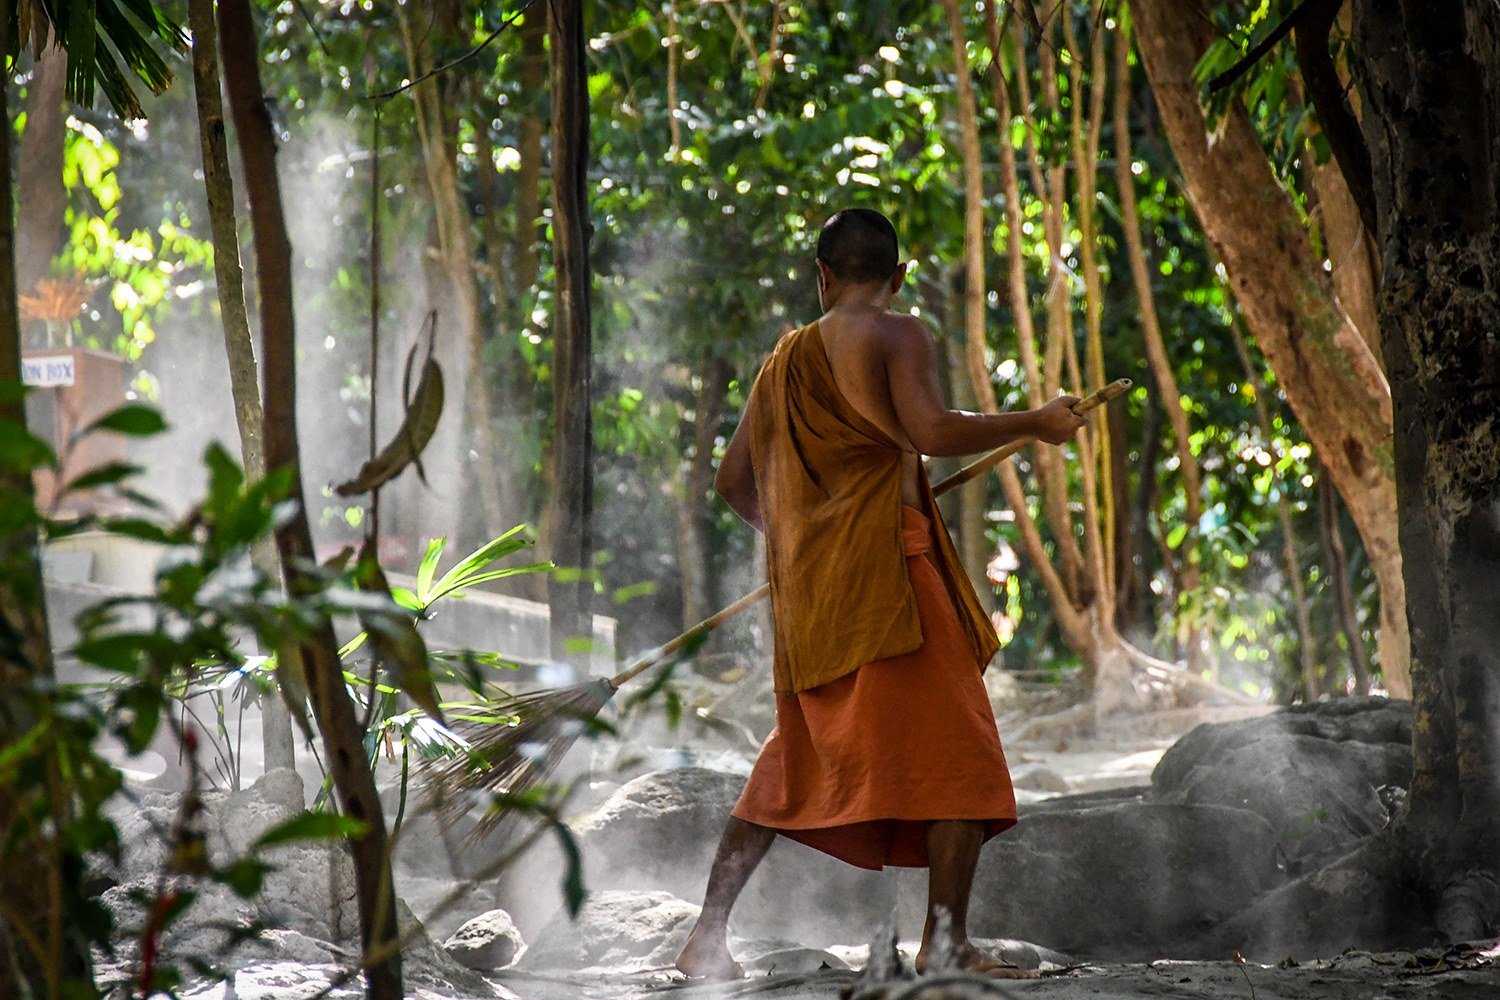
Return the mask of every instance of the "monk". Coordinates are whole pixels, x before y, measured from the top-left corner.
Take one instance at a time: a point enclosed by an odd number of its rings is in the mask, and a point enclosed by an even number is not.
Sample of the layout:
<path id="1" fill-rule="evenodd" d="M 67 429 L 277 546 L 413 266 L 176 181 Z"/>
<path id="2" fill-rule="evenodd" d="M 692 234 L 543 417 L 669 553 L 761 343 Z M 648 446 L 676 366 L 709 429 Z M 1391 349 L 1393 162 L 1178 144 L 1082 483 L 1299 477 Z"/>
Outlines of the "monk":
<path id="1" fill-rule="evenodd" d="M 975 948 L 966 933 L 967 906 L 981 844 L 1016 823 L 1014 792 L 981 675 L 999 644 L 942 522 L 920 457 L 979 454 L 1025 438 L 1061 445 L 1085 423 L 1065 396 L 1032 411 L 982 415 L 951 409 L 943 402 L 935 342 L 922 320 L 889 308 L 905 277 L 893 225 L 877 211 L 849 208 L 829 218 L 818 237 L 816 265 L 822 317 L 784 336 L 762 368 L 717 474 L 716 489 L 736 512 L 765 536 L 773 615 L 776 721 L 724 832 L 711 872 L 701 916 L 675 964 L 688 977 L 737 978 L 744 974 L 727 949 L 727 922 L 735 901 L 778 833 L 860 868 L 929 867 L 929 910 L 916 966 L 924 971 L 944 912 L 953 956 L 966 969 L 1003 979 L 1031 976 Z"/>

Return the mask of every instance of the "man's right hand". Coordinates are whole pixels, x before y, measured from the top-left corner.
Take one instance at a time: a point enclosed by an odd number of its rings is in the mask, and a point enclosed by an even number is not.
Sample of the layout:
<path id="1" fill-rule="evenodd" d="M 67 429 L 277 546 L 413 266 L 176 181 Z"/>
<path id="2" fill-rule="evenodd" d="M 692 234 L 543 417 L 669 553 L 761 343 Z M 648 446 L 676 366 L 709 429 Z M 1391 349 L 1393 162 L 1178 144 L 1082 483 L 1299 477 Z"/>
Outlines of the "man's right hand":
<path id="1" fill-rule="evenodd" d="M 1059 445 L 1064 443 L 1074 436 L 1086 423 L 1086 418 L 1075 413 L 1071 408 L 1081 401 L 1078 396 L 1060 396 L 1034 411 L 1036 422 L 1035 437 L 1048 444 Z"/>

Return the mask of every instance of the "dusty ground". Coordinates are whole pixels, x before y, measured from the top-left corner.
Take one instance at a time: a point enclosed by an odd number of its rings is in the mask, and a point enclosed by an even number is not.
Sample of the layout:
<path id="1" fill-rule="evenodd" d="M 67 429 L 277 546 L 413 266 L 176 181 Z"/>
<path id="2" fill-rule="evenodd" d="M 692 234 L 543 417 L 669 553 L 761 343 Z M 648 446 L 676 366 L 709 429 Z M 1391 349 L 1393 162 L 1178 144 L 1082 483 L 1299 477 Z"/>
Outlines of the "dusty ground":
<path id="1" fill-rule="evenodd" d="M 1405 1000 L 1409 998 L 1487 998 L 1500 997 L 1500 977 L 1492 961 L 1473 969 L 1436 968 L 1434 955 L 1350 953 L 1335 959 L 1282 968 L 1252 964 L 1184 962 L 1089 966 L 1048 975 L 1038 981 L 986 984 L 964 997 L 1067 998 L 1186 998 L 1268 1000 Z M 523 1000 L 639 1000 L 668 996 L 685 1000 L 728 1000 L 747 996 L 763 1000 L 831 1000 L 859 978 L 855 971 L 825 970 L 817 972 L 763 976 L 728 985 L 689 985 L 674 981 L 664 972 L 619 976 L 572 977 L 562 980 L 520 975 L 502 975 L 498 981 Z"/>

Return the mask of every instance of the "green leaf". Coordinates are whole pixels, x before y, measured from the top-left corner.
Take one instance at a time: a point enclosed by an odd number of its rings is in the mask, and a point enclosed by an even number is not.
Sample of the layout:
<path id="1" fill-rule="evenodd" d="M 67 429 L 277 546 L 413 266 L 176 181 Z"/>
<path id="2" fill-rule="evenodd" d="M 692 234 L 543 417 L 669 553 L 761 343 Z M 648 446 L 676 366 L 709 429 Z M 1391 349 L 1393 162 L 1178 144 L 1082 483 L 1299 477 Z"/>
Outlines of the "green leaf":
<path id="1" fill-rule="evenodd" d="M 106 463 L 79 475 L 67 483 L 60 492 L 65 494 L 119 484 L 124 480 L 143 471 L 143 467 L 132 463 L 120 461 Z"/>
<path id="2" fill-rule="evenodd" d="M 147 404 L 132 403 L 120 407 L 104 415 L 78 432 L 74 438 L 80 438 L 98 431 L 109 431 L 136 437 L 152 436 L 165 430 L 167 425 L 160 412 Z"/>
<path id="3" fill-rule="evenodd" d="M 361 836 L 369 826 L 364 821 L 341 813 L 304 811 L 268 830 L 253 842 L 252 849 L 257 851 L 288 842 L 308 840 L 331 840 Z"/>
<path id="4" fill-rule="evenodd" d="M 457 593 L 460 591 L 483 583 L 518 575 L 549 571 L 556 568 L 551 561 L 542 561 L 478 574 L 462 580 L 446 588 L 441 587 L 431 595 L 431 601 Z"/>
<path id="5" fill-rule="evenodd" d="M 430 540 L 418 571 L 416 579 L 416 592 L 419 600 L 424 600 L 430 591 L 438 563 L 446 543 L 446 538 L 441 536 Z"/>
<path id="6" fill-rule="evenodd" d="M 450 569 L 437 583 L 436 590 L 445 593 L 468 584 L 467 577 L 486 566 L 531 544 L 527 539 L 516 537 L 525 529 L 525 525 L 517 525 L 479 548 Z"/>
<path id="7" fill-rule="evenodd" d="M 216 871 L 217 880 L 223 883 L 242 898 L 251 898 L 260 891 L 265 876 L 272 867 L 263 861 L 253 858 L 242 858 Z"/>

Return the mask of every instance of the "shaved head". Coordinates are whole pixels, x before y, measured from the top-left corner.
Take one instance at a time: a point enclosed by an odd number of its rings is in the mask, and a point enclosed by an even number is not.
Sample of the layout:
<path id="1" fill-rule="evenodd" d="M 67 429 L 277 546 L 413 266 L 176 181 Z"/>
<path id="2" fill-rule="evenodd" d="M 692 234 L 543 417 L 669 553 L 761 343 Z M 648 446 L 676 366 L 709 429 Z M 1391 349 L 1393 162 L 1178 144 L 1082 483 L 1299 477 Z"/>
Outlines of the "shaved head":
<path id="1" fill-rule="evenodd" d="M 852 208 L 837 212 L 822 226 L 817 245 L 817 259 L 823 262 L 840 281 L 860 285 L 883 282 L 891 278 L 899 264 L 897 235 L 892 223 L 881 213 L 870 209 Z"/>

